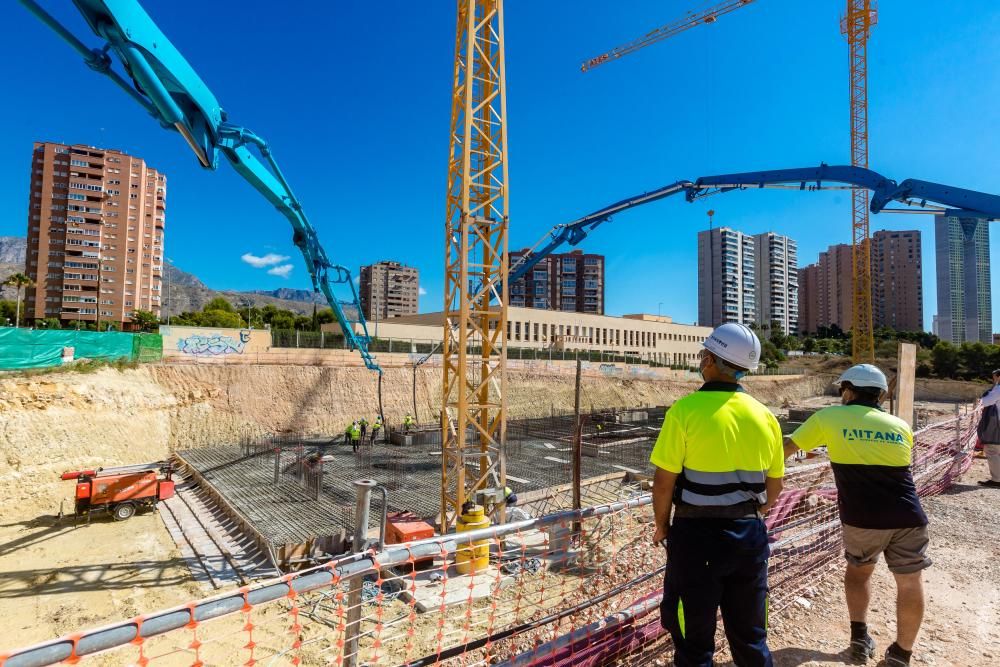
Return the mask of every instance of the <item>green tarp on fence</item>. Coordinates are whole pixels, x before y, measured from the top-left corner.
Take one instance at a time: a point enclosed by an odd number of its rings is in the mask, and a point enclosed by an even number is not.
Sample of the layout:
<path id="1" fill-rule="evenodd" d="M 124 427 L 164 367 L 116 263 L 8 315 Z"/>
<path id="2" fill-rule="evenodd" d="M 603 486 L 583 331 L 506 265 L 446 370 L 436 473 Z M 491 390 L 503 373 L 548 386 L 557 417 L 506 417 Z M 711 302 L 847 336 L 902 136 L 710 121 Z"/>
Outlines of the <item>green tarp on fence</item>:
<path id="1" fill-rule="evenodd" d="M 112 361 L 120 359 L 146 361 L 156 361 L 162 357 L 162 338 L 157 334 L 136 334 L 120 332 L 95 332 L 79 330 L 39 330 L 12 328 L 0 328 L 0 370 L 9 370 L 61 366 L 64 348 L 73 347 L 73 359 L 96 359 Z"/>
<path id="2" fill-rule="evenodd" d="M 144 363 L 149 362 L 153 362 L 162 360 L 162 336 L 158 334 L 131 334 L 133 337 L 133 353 L 132 360 Z"/>

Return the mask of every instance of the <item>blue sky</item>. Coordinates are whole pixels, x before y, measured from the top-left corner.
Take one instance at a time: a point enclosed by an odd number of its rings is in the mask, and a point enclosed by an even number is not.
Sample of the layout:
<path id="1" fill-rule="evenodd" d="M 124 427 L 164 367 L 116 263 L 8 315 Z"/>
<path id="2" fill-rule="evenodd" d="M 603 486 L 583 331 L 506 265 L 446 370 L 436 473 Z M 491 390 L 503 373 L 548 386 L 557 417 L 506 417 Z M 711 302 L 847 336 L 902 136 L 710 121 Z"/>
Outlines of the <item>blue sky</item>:
<path id="1" fill-rule="evenodd" d="M 698 0 L 535 2 L 508 0 L 506 8 L 511 249 L 531 245 L 549 228 L 622 198 L 683 178 L 748 170 L 848 162 L 848 49 L 838 27 L 844 0 L 761 0 L 721 19 L 587 73 L 580 72 L 578 63 L 707 3 Z M 147 10 L 200 74 L 235 121 L 267 138 L 333 260 L 353 268 L 384 258 L 418 266 L 424 289 L 421 310 L 441 309 L 445 185 L 454 31 L 454 1 L 366 3 L 338 0 L 277 4 L 262 0 L 212 0 L 208 16 L 204 0 L 145 0 Z M 0 234 L 24 235 L 31 141 L 44 139 L 116 147 L 142 157 L 168 175 L 167 257 L 217 288 L 309 287 L 309 282 L 286 222 L 224 163 L 215 174 L 202 170 L 177 133 L 163 131 L 114 85 L 85 68 L 76 54 L 20 7 L 10 7 L 0 57 L 5 64 L 5 102 L 0 111 Z M 880 20 L 869 46 L 871 167 L 898 181 L 909 177 L 1000 193 L 1000 6 L 993 0 L 880 0 Z M 688 323 L 696 318 L 696 233 L 707 226 L 706 209 L 716 210 L 715 222 L 751 233 L 773 230 L 798 239 L 800 263 L 812 262 L 828 244 L 850 241 L 849 197 L 844 193 L 741 192 L 690 205 L 676 197 L 620 216 L 580 246 L 606 255 L 608 313 L 663 312 Z M 923 233 L 925 325 L 929 330 L 935 306 L 932 217 L 883 214 L 872 219 L 873 229 L 921 229 Z M 286 279 L 240 260 L 245 253 L 289 255 L 293 268 Z M 65 2 L 44 2 L 82 35 L 90 35 Z M 1000 314 L 1000 270 L 993 270 L 994 311 Z M 993 228 L 993 261 L 1000 265 L 1000 230 Z"/>

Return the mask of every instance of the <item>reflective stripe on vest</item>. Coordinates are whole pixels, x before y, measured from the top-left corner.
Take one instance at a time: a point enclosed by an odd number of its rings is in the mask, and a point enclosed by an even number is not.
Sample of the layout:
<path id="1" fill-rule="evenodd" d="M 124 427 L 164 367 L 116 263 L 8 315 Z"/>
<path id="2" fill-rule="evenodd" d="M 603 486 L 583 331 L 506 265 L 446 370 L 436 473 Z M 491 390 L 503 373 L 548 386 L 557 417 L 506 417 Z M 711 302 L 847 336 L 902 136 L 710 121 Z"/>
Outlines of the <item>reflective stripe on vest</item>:
<path id="1" fill-rule="evenodd" d="M 765 482 L 767 471 L 748 471 L 742 470 L 723 472 L 706 472 L 694 470 L 684 467 L 682 474 L 683 479 L 680 483 L 681 492 L 680 497 L 682 502 L 694 505 L 707 506 L 727 506 L 752 501 L 762 504 L 767 500 Z"/>

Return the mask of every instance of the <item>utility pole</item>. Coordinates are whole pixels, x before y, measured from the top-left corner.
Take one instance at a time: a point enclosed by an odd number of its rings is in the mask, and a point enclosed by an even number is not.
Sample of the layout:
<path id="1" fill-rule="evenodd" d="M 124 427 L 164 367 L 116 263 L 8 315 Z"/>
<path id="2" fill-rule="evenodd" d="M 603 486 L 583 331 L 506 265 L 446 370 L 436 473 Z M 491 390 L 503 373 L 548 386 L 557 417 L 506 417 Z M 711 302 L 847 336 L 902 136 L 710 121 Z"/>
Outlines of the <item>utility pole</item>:
<path id="1" fill-rule="evenodd" d="M 167 281 L 167 297 L 166 301 L 170 301 L 170 273 L 165 270 Z M 167 322 L 168 328 L 170 325 L 170 312 L 171 311 L 167 310 Z M 172 267 L 172 262 L 169 258 L 165 258 L 171 265 Z M 168 304 L 172 307 L 172 301 Z"/>
<path id="2" fill-rule="evenodd" d="M 577 359 L 576 370 L 574 410 L 575 422 L 572 467 L 572 494 L 573 510 L 579 510 L 582 506 L 582 425 L 580 411 L 582 363 L 580 359 Z M 580 535 L 580 521 L 574 521 L 573 534 Z"/>

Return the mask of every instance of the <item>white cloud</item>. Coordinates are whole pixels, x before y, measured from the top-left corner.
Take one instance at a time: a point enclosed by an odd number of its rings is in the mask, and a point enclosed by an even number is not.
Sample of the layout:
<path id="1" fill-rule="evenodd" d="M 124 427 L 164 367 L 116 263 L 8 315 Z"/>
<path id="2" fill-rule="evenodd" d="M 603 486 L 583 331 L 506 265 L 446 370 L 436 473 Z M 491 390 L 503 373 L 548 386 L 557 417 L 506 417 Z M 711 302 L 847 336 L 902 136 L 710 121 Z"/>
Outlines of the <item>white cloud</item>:
<path id="1" fill-rule="evenodd" d="M 250 253 L 246 253 L 241 256 L 241 260 L 246 263 L 255 268 L 262 268 L 278 264 L 289 259 L 288 256 L 281 255 L 274 253 L 269 253 L 263 256 L 256 256 Z"/>
<path id="2" fill-rule="evenodd" d="M 268 270 L 267 273 L 270 275 L 278 276 L 282 278 L 288 278 L 290 273 L 293 268 L 293 264 L 283 264 L 285 265 L 276 266 Z"/>
<path id="3" fill-rule="evenodd" d="M 418 294 L 421 296 L 425 296 L 427 295 L 427 291 L 424 287 L 419 287 L 418 290 Z"/>

